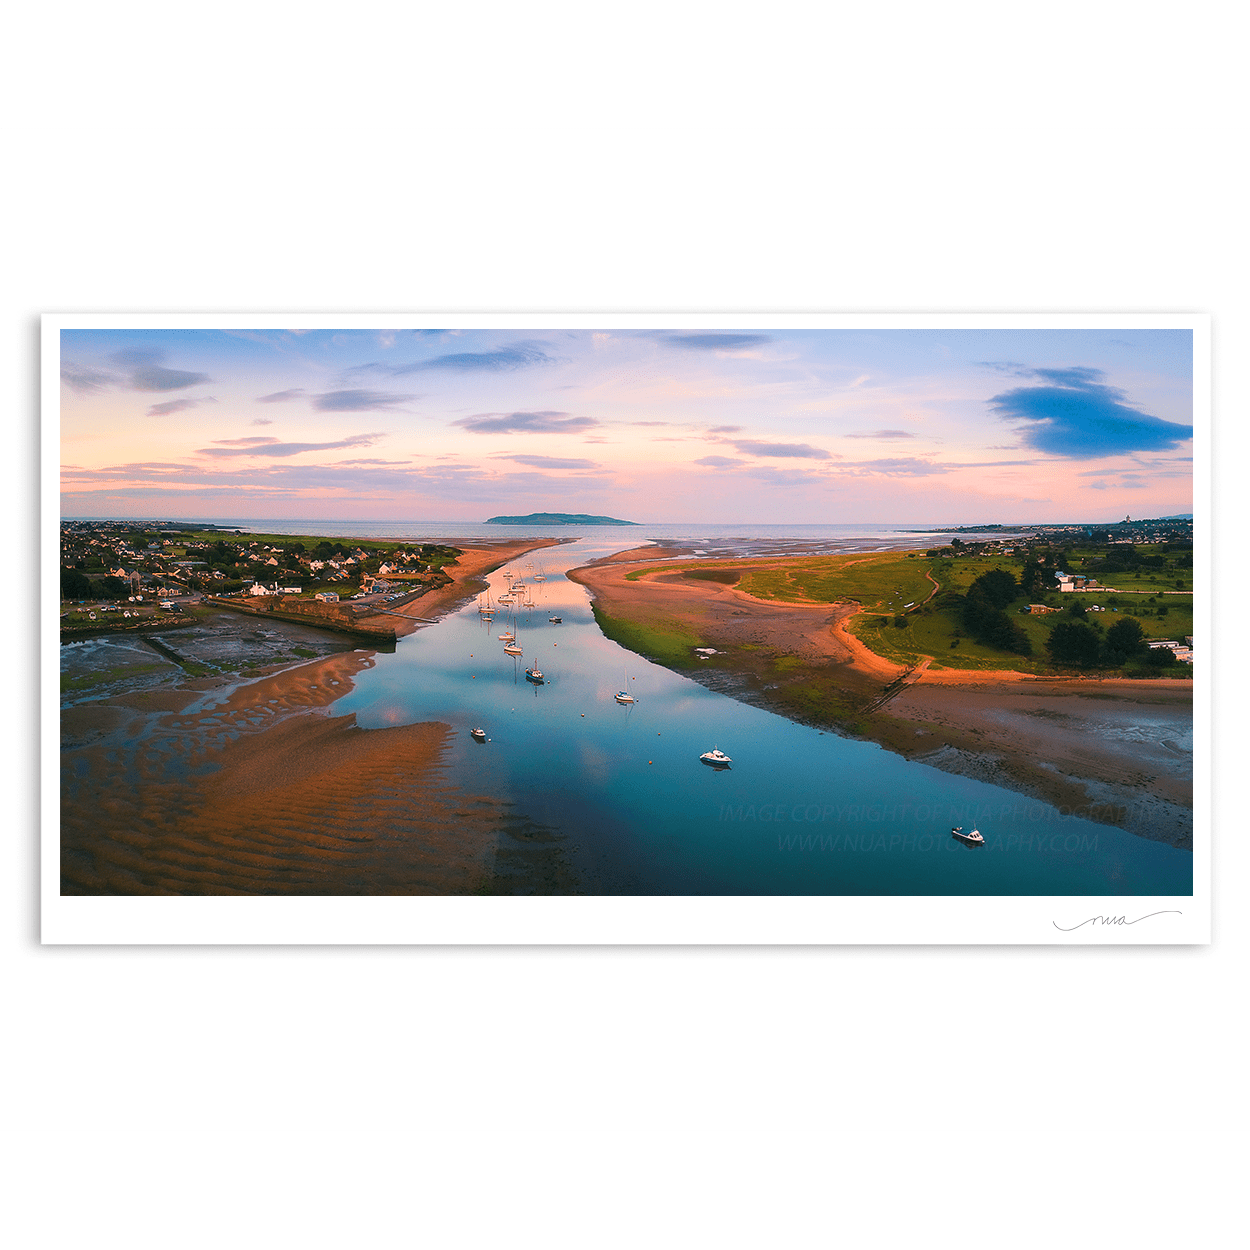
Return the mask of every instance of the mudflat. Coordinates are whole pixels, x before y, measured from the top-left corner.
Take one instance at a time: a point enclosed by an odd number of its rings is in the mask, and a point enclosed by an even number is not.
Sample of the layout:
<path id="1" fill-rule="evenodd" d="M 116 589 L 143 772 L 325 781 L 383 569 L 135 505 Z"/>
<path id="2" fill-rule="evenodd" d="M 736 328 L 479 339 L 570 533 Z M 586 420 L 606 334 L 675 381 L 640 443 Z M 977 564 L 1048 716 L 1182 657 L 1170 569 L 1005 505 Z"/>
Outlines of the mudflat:
<path id="1" fill-rule="evenodd" d="M 733 585 L 690 577 L 650 548 L 639 548 L 572 571 L 569 576 L 590 589 L 604 628 L 636 627 L 685 644 L 669 653 L 685 652 L 673 665 L 707 686 L 796 719 L 871 741 L 949 772 L 976 777 L 1152 839 L 1183 847 L 1192 846 L 1192 686 L 1188 680 L 1041 676 L 1010 671 L 904 668 L 878 655 L 844 627 L 859 608 L 857 604 L 794 604 L 760 600 Z M 734 569 L 784 568 L 785 557 L 731 561 Z M 718 652 L 705 661 L 697 658 L 695 645 Z M 699 569 L 716 570 L 718 562 L 700 562 Z"/>
<path id="2" fill-rule="evenodd" d="M 62 709 L 61 889 L 64 894 L 260 894 L 315 895 L 531 892 L 539 878 L 549 887 L 563 866 L 535 847 L 535 831 L 505 802 L 467 792 L 448 781 L 444 762 L 455 733 L 437 722 L 364 730 L 349 716 L 333 716 L 331 706 L 374 661 L 375 650 L 356 649 L 280 669 L 251 680 L 185 677 L 172 665 L 168 686 L 120 693 Z M 479 577 L 524 552 L 557 541 L 530 539 L 467 548 L 453 571 L 454 583 L 413 602 L 413 614 L 432 618 L 477 593 Z"/>

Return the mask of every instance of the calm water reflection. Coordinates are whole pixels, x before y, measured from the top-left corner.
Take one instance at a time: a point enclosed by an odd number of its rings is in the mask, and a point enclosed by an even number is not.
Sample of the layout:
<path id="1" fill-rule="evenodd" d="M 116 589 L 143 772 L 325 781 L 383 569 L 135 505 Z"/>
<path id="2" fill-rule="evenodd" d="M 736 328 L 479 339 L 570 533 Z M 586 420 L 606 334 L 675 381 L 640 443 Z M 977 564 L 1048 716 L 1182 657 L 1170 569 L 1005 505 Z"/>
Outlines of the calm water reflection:
<path id="1" fill-rule="evenodd" d="M 561 832 L 587 892 L 662 894 L 1189 894 L 1193 859 L 1184 851 L 1069 816 L 1010 791 L 903 760 L 872 744 L 844 740 L 727 698 L 628 652 L 603 637 L 594 622 L 586 590 L 564 578 L 565 570 L 622 547 L 619 537 L 600 536 L 526 555 L 489 577 L 493 597 L 507 588 L 507 575 L 525 576 L 536 605 L 515 618 L 523 658 L 503 654 L 504 612 L 485 624 L 474 605 L 399 642 L 394 654 L 382 655 L 333 710 L 354 713 L 363 727 L 443 720 L 457 731 L 449 763 L 455 779 L 469 790 L 513 801 L 520 812 Z M 978 825 L 987 838 L 985 848 L 967 848 L 950 838 L 951 824 Z M 733 768 L 719 772 L 701 765 L 698 756 L 716 744 L 733 757 Z M 540 687 L 527 682 L 524 669 L 536 661 L 547 678 Z M 619 706 L 612 695 L 625 684 L 638 702 Z M 467 731 L 484 727 L 490 741 L 476 744 Z"/>

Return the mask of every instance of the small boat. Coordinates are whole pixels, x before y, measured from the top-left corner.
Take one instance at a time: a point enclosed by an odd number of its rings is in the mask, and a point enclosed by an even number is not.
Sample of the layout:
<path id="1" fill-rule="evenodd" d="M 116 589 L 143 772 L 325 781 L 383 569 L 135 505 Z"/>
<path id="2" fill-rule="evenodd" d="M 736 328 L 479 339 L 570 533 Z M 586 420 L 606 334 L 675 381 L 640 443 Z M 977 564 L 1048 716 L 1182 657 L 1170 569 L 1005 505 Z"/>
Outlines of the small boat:
<path id="1" fill-rule="evenodd" d="M 506 644 L 503 649 L 505 653 L 515 656 L 523 655 L 523 651 L 522 647 L 514 641 Z"/>
<path id="2" fill-rule="evenodd" d="M 953 827 L 951 831 L 953 836 L 970 845 L 984 845 L 984 837 L 978 830 L 974 829 L 966 833 L 961 825 L 960 827 Z"/>
<path id="3" fill-rule="evenodd" d="M 506 632 L 499 636 L 499 640 L 505 642 L 515 642 L 515 635 L 511 632 Z"/>
<path id="4" fill-rule="evenodd" d="M 717 768 L 727 768 L 732 762 L 731 757 L 720 751 L 718 747 L 714 747 L 711 751 L 703 753 L 700 757 L 701 762 Z"/>
<path id="5" fill-rule="evenodd" d="M 475 728 L 470 730 L 471 737 L 473 737 L 476 741 L 483 742 L 486 740 L 486 734 L 484 730 L 480 728 Z"/>
<path id="6" fill-rule="evenodd" d="M 546 578 L 545 574 L 537 573 L 534 578 L 535 582 L 545 582 Z"/>
<path id="7" fill-rule="evenodd" d="M 536 665 L 526 669 L 526 679 L 536 684 L 543 684 L 545 680 L 544 674 L 539 669 Z"/>
<path id="8" fill-rule="evenodd" d="M 549 623 L 557 624 L 562 623 L 562 617 L 555 615 L 549 617 Z"/>
<path id="9" fill-rule="evenodd" d="M 634 704 L 636 701 L 634 697 L 626 691 L 622 690 L 617 692 L 614 697 L 616 702 L 623 705 Z"/>

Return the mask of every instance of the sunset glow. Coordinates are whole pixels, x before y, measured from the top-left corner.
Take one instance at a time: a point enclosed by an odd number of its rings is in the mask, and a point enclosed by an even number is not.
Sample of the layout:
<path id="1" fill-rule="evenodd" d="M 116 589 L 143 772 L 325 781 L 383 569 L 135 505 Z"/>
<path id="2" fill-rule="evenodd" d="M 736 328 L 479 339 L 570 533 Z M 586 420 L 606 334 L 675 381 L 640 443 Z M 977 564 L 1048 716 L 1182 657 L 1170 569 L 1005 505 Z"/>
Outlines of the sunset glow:
<path id="1" fill-rule="evenodd" d="M 605 513 L 641 521 L 914 522 L 1033 522 L 1165 515 L 1192 511 L 1192 333 L 1181 329 L 740 329 L 62 329 L 62 513 L 67 516 L 117 516 L 481 520 L 492 514 L 552 511 Z"/>

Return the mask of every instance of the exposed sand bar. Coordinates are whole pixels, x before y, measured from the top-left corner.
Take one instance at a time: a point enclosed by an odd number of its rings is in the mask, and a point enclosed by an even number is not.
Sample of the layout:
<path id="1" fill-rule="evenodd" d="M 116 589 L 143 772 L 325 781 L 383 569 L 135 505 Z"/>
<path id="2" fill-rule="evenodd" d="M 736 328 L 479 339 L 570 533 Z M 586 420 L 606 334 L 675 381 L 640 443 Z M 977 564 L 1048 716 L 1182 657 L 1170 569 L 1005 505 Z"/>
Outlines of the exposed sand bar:
<path id="1" fill-rule="evenodd" d="M 375 651 L 357 649 L 284 669 L 252 681 L 200 680 L 68 708 L 62 712 L 62 892 L 69 894 L 428 894 L 529 891 L 539 879 L 547 889 L 568 889 L 557 849 L 505 802 L 466 792 L 447 781 L 445 759 L 456 734 L 437 722 L 364 730 L 349 716 L 332 716 L 331 704 L 349 691 L 357 674 L 375 663 Z M 520 540 L 466 550 L 455 570 L 456 582 L 413 603 L 423 617 L 446 611 L 478 592 L 480 576 L 522 553 L 558 540 Z"/>
<path id="2" fill-rule="evenodd" d="M 854 604 L 789 604 L 756 599 L 734 586 L 689 579 L 667 568 L 668 562 L 630 582 L 626 574 L 657 565 L 655 548 L 637 548 L 570 572 L 593 593 L 597 608 L 613 619 L 696 637 L 721 653 L 705 664 L 694 662 L 683 671 L 710 687 L 801 721 L 877 742 L 891 750 L 953 773 L 976 777 L 1153 839 L 1185 847 L 1192 845 L 1192 686 L 1174 679 L 1110 680 L 920 667 L 909 671 L 872 652 L 844 626 L 859 609 Z M 771 568 L 784 563 L 776 558 L 732 561 L 734 567 Z"/>

